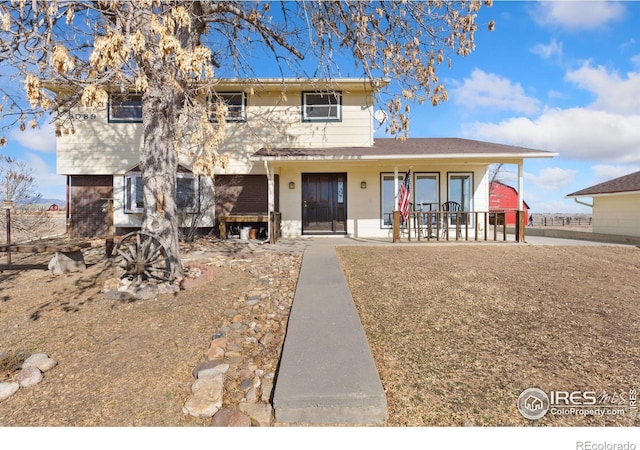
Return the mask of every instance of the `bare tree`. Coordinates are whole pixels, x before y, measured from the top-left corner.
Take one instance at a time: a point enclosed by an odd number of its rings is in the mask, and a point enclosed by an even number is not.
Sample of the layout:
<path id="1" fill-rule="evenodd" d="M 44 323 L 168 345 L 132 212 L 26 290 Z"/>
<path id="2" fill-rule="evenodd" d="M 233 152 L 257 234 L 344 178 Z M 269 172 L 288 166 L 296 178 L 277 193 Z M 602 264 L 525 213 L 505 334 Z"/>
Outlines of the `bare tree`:
<path id="1" fill-rule="evenodd" d="M 53 231 L 53 221 L 51 215 L 42 209 L 34 208 L 28 208 L 28 203 L 34 203 L 41 197 L 37 190 L 36 179 L 33 175 L 31 167 L 25 162 L 12 157 L 0 155 L 0 203 L 7 201 L 12 202 L 14 207 L 11 223 L 12 232 L 16 232 L 20 239 L 40 237 L 42 234 Z M 4 211 L 0 216 L 0 230 L 4 232 L 6 224 Z"/>
<path id="2" fill-rule="evenodd" d="M 408 136 L 410 103 L 428 101 L 435 105 L 447 99 L 447 92 L 437 75 L 437 68 L 455 55 L 465 56 L 474 50 L 477 11 L 491 0 L 403 2 L 333 1 L 267 2 L 223 1 L 105 0 L 82 1 L 24 0 L 0 4 L 0 63 L 8 64 L 24 83 L 29 104 L 25 105 L 14 93 L 4 91 L 5 103 L 14 107 L 2 113 L 23 128 L 28 120 L 47 110 L 55 113 L 58 133 L 74 132 L 71 108 L 77 105 L 96 107 L 106 104 L 111 93 L 135 91 L 142 94 L 144 144 L 140 164 L 144 188 L 143 229 L 156 233 L 167 248 L 174 267 L 180 268 L 175 176 L 179 152 L 188 152 L 193 158 L 193 174 L 212 174 L 214 166 L 221 162 L 216 149 L 224 138 L 224 104 L 214 102 L 213 109 L 221 120 L 209 122 L 211 112 L 202 98 L 212 97 L 216 76 L 257 77 L 250 63 L 252 52 L 270 54 L 282 75 L 312 77 L 325 80 L 330 88 L 331 80 L 341 75 L 337 55 L 349 57 L 363 76 L 373 79 L 381 77 L 392 79 L 394 91 L 376 93 L 389 112 L 388 132 L 402 138 Z M 57 96 L 44 88 L 58 85 Z"/>
<path id="3" fill-rule="evenodd" d="M 36 180 L 32 173 L 32 169 L 28 164 L 13 157 L 0 155 L 0 201 L 11 201 L 16 204 L 26 203 L 28 201 L 32 201 L 37 200 L 40 196 L 37 190 Z"/>

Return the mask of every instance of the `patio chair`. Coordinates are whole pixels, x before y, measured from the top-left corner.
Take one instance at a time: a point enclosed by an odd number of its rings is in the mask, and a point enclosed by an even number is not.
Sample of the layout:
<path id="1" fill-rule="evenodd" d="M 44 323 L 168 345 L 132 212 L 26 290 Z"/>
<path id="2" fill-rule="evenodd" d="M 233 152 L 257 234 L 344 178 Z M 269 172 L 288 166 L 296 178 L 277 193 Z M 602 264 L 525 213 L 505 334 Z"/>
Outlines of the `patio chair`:
<path id="1" fill-rule="evenodd" d="M 442 204 L 442 209 L 443 213 L 442 218 L 442 237 L 445 237 L 447 235 L 447 231 L 450 227 L 450 217 L 454 217 L 454 225 L 457 233 L 457 237 L 461 239 L 461 232 L 458 221 L 458 217 L 460 216 L 461 206 L 458 202 L 452 201 L 447 201 Z"/>
<path id="2" fill-rule="evenodd" d="M 420 215 L 420 225 L 423 238 L 435 238 L 438 227 L 438 214 L 437 212 L 440 206 L 438 203 L 423 202 L 416 205 L 416 217 Z"/>

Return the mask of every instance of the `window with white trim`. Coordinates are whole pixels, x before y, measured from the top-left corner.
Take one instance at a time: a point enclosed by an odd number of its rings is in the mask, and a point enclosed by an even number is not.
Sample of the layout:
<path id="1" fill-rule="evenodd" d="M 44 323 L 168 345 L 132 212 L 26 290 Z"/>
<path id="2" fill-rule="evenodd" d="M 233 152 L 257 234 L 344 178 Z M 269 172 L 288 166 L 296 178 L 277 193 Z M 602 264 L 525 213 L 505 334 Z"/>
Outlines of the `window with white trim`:
<path id="1" fill-rule="evenodd" d="M 178 173 L 176 181 L 176 203 L 178 210 L 183 212 L 194 213 L 199 211 L 200 196 L 199 195 L 199 180 L 191 174 L 185 173 Z"/>
<path id="2" fill-rule="evenodd" d="M 303 121 L 342 121 L 342 93 L 338 91 L 334 92 L 302 92 L 302 117 Z"/>
<path id="3" fill-rule="evenodd" d="M 135 94 L 126 95 L 120 94 L 112 94 L 110 97 L 108 109 L 108 121 L 111 123 L 125 123 L 129 122 L 134 123 L 142 123 L 142 96 Z"/>
<path id="4" fill-rule="evenodd" d="M 210 109 L 211 112 L 210 117 L 211 122 L 217 122 L 217 118 L 215 113 L 216 107 L 216 103 L 219 101 L 226 103 L 228 110 L 225 119 L 228 122 L 242 122 L 246 121 L 246 94 L 243 92 L 227 92 L 225 93 L 217 93 L 209 99 Z"/>
<path id="5" fill-rule="evenodd" d="M 381 173 L 381 187 L 380 196 L 381 206 L 380 210 L 381 214 L 381 228 L 388 228 L 392 227 L 393 219 L 393 212 L 396 208 L 396 186 L 399 187 L 403 183 L 405 174 L 406 173 L 398 172 L 397 184 L 393 173 Z"/>
<path id="6" fill-rule="evenodd" d="M 413 175 L 415 176 L 413 187 L 415 209 L 425 211 L 437 211 L 440 209 L 439 194 L 439 173 L 423 173 L 417 172 Z"/>
<path id="7" fill-rule="evenodd" d="M 143 185 L 140 173 L 133 173 L 125 176 L 125 189 L 124 208 L 126 213 L 141 213 L 144 211 L 143 194 Z"/>
<path id="8" fill-rule="evenodd" d="M 461 211 L 470 212 L 473 208 L 473 173 L 469 172 L 470 173 L 448 173 L 448 191 L 447 195 L 448 201 L 455 201 L 461 205 Z M 472 225 L 472 215 L 468 214 L 461 214 L 459 219 L 461 224 L 465 224 L 468 218 L 469 222 L 469 225 Z M 451 215 L 449 220 L 451 226 L 455 225 L 455 215 Z"/>
<path id="9" fill-rule="evenodd" d="M 178 173 L 176 177 L 176 205 L 179 211 L 189 213 L 194 213 L 199 211 L 200 203 L 199 179 L 195 177 L 190 173 Z M 143 195 L 143 184 L 141 174 L 138 172 L 125 175 L 124 196 L 124 207 L 125 213 L 142 213 L 144 210 Z"/>

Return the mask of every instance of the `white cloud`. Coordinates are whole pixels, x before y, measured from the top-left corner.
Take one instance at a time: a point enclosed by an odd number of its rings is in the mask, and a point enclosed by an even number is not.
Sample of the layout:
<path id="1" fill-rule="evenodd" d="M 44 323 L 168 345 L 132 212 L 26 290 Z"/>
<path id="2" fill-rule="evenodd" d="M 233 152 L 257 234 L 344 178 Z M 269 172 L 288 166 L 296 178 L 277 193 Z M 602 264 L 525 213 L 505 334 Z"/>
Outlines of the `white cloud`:
<path id="1" fill-rule="evenodd" d="M 597 29 L 610 22 L 623 18 L 625 13 L 625 7 L 621 3 L 605 1 L 545 1 L 536 3 L 534 7 L 530 9 L 530 14 L 537 23 L 542 26 L 552 25 L 575 30 L 580 30 Z"/>
<path id="2" fill-rule="evenodd" d="M 24 131 L 14 130 L 11 134 L 11 139 L 16 141 L 20 145 L 25 148 L 46 153 L 54 153 L 56 149 L 55 129 L 53 125 L 48 123 L 41 126 L 40 128 L 32 129 L 28 127 Z"/>
<path id="3" fill-rule="evenodd" d="M 553 59 L 559 61 L 562 59 L 563 49 L 562 43 L 557 41 L 554 38 L 548 45 L 538 44 L 531 48 L 531 52 L 536 55 L 546 60 Z"/>
<path id="4" fill-rule="evenodd" d="M 526 172 L 523 174 L 526 181 L 545 191 L 551 191 L 564 190 L 573 183 L 578 172 L 578 170 L 570 169 L 565 169 L 557 167 L 547 167 L 542 169 L 541 169 L 538 175 Z"/>
<path id="5" fill-rule="evenodd" d="M 592 67 L 590 63 L 586 63 L 577 70 L 567 72 L 565 76 L 565 80 L 572 82 L 581 88 L 592 92 L 596 97 L 595 102 L 588 107 L 599 110 L 624 114 L 633 113 L 637 114 L 640 113 L 640 73 L 631 72 L 627 74 L 626 78 L 622 78 L 617 72 L 610 72 L 603 66 Z"/>
<path id="6" fill-rule="evenodd" d="M 42 194 L 42 198 L 54 198 L 63 200 L 65 197 L 65 176 L 55 174 L 55 167 L 51 167 L 48 163 L 39 156 L 29 152 L 24 155 L 24 159 L 32 170 L 32 175 L 35 177 L 36 191 Z"/>
<path id="7" fill-rule="evenodd" d="M 508 79 L 495 74 L 489 73 L 477 68 L 473 70 L 470 78 L 465 78 L 462 84 L 449 90 L 455 104 L 463 105 L 468 108 L 490 108 L 498 110 L 503 110 L 512 111 L 525 114 L 533 114 L 539 110 L 539 101 L 532 97 L 527 96 L 519 83 L 513 83 Z"/>
<path id="8" fill-rule="evenodd" d="M 622 163 L 640 163 L 640 115 L 627 116 L 578 108 L 562 110 L 547 110 L 535 120 L 522 117 L 512 118 L 496 124 L 478 122 L 464 127 L 464 137 L 472 138 L 559 152 L 561 157 L 591 160 L 605 160 Z"/>
<path id="9" fill-rule="evenodd" d="M 589 62 L 577 69 L 567 72 L 565 80 L 576 84 L 578 87 L 593 93 L 595 100 L 586 106 L 564 109 L 546 109 L 537 118 L 515 117 L 496 123 L 487 123 L 477 122 L 463 126 L 464 137 L 495 141 L 559 152 L 562 157 L 590 160 L 603 160 L 615 163 L 630 164 L 640 164 L 640 73 L 629 73 L 624 77 L 601 66 L 593 67 Z"/>
<path id="10" fill-rule="evenodd" d="M 636 172 L 640 169 L 640 165 L 607 165 L 601 164 L 593 166 L 593 172 L 596 179 L 595 184 L 606 181 Z"/>

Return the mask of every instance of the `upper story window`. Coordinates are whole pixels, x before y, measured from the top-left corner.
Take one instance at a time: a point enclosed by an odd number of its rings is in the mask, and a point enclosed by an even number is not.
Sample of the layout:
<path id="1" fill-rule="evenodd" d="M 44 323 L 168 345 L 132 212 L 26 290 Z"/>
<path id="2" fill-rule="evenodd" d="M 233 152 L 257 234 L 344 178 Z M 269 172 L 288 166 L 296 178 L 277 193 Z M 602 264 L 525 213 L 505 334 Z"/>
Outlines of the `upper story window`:
<path id="1" fill-rule="evenodd" d="M 319 121 L 323 122 L 332 121 L 341 121 L 342 117 L 341 113 L 342 109 L 342 92 L 302 92 L 302 115 L 303 121 Z"/>
<path id="2" fill-rule="evenodd" d="M 227 114 L 225 118 L 226 122 L 242 122 L 246 121 L 246 94 L 243 92 L 228 92 L 224 93 L 216 93 L 215 96 L 210 99 L 211 107 L 211 112 L 210 119 L 213 123 L 218 121 L 214 112 L 215 103 L 220 100 L 226 103 L 228 108 Z"/>
<path id="3" fill-rule="evenodd" d="M 113 94 L 110 98 L 108 110 L 109 117 L 109 122 L 117 123 L 125 122 L 142 123 L 142 96 L 132 94 L 128 95 L 120 94 Z"/>

